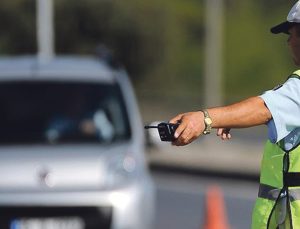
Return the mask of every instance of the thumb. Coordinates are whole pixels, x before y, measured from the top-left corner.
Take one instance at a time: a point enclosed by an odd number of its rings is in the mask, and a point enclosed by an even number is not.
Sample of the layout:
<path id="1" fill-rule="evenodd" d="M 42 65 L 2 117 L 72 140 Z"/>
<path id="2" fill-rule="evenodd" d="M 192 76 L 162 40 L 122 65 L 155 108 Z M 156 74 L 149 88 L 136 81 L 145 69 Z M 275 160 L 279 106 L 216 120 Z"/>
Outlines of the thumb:
<path id="1" fill-rule="evenodd" d="M 184 114 L 180 114 L 176 116 L 169 121 L 169 122 L 174 124 L 178 123 L 181 119 L 183 115 Z"/>

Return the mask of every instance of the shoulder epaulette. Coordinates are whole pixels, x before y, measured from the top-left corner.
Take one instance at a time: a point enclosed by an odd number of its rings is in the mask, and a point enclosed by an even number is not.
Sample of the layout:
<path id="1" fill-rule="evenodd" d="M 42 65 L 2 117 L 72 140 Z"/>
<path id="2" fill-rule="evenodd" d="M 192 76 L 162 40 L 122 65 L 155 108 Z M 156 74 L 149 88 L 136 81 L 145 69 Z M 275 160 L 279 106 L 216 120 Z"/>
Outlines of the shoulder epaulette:
<path id="1" fill-rule="evenodd" d="M 288 79 L 293 78 L 295 78 L 300 79 L 300 70 L 298 70 L 294 72 L 288 77 Z"/>

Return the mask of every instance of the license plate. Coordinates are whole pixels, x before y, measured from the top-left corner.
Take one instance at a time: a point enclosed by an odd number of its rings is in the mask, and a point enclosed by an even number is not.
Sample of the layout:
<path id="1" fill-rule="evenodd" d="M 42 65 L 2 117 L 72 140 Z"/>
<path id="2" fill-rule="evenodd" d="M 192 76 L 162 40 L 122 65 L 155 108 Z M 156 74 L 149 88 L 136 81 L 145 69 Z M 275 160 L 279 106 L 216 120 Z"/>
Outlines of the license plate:
<path id="1" fill-rule="evenodd" d="M 45 218 L 21 218 L 12 220 L 10 225 L 10 229 L 85 229 L 85 224 L 83 220 L 81 218 L 77 217 L 49 217 Z"/>

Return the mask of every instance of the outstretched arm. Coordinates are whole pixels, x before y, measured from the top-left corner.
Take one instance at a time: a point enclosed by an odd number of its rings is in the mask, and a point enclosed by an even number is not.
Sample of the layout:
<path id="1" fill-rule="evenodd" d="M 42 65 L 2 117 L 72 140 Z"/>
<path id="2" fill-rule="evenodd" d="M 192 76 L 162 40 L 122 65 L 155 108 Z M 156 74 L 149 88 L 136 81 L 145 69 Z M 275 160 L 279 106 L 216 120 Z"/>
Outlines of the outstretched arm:
<path id="1" fill-rule="evenodd" d="M 243 128 L 255 126 L 267 123 L 272 117 L 270 112 L 266 106 L 263 100 L 259 97 L 252 97 L 243 101 L 227 106 L 207 109 L 208 113 L 209 113 L 212 120 L 212 128 L 224 128 L 228 129 L 233 128 Z M 201 135 L 205 129 L 204 118 L 203 112 L 199 111 L 191 112 L 180 114 L 170 120 L 171 124 L 180 121 L 181 123 L 177 129 L 175 135 L 176 141 L 172 144 L 180 146 L 185 145 L 190 143 Z"/>

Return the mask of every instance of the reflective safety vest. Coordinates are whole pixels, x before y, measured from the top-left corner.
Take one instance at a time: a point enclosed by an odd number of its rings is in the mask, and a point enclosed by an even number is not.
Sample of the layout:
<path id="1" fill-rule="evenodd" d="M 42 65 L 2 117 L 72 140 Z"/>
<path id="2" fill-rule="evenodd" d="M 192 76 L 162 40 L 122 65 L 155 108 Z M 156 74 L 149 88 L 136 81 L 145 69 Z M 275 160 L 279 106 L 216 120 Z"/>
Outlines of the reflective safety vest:
<path id="1" fill-rule="evenodd" d="M 300 229 L 300 145 L 295 146 L 289 150 L 283 150 L 282 141 L 276 144 L 267 141 L 265 148 L 261 167 L 260 184 L 258 196 L 253 212 L 252 219 L 252 229 Z M 295 77 L 299 78 L 300 71 L 296 71 L 291 77 Z"/>

